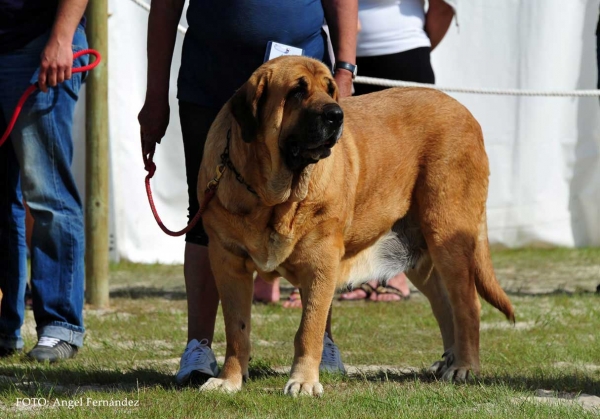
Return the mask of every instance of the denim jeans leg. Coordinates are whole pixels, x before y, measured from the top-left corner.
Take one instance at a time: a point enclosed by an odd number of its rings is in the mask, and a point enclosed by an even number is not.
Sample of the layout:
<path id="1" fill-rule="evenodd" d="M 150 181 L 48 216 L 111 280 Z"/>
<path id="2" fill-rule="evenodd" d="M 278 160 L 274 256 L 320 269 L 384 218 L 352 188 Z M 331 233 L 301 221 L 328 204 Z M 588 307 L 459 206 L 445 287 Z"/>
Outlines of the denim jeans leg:
<path id="1" fill-rule="evenodd" d="M 25 308 L 24 300 L 27 275 L 27 252 L 25 240 L 25 210 L 23 205 L 19 179 L 19 168 L 10 139 L 0 149 L 0 289 L 3 295 L 0 307 L 0 347 L 18 349 L 23 348 L 23 341 L 21 337 L 20 330 L 24 320 Z M 0 132 L 4 132 L 6 126 L 4 117 L 0 107 Z"/>
<path id="2" fill-rule="evenodd" d="M 61 339 L 79 347 L 83 345 L 84 250 L 85 243 L 82 205 L 71 170 L 73 151 L 72 125 L 74 110 L 82 80 L 82 74 L 74 74 L 71 80 L 49 89 L 48 93 L 37 91 L 30 96 L 17 122 L 11 139 L 21 170 L 21 181 L 23 193 L 34 219 L 31 255 L 31 276 L 33 307 L 39 337 L 45 336 Z M 21 73 L 28 75 L 25 85 L 16 89 L 22 92 L 36 71 L 40 54 L 48 38 L 45 34 L 3 61 L 12 61 L 12 67 L 18 66 Z M 74 50 L 85 49 L 87 45 L 83 30 L 77 29 L 74 41 Z M 88 62 L 86 57 L 77 60 L 74 66 L 80 66 Z"/>

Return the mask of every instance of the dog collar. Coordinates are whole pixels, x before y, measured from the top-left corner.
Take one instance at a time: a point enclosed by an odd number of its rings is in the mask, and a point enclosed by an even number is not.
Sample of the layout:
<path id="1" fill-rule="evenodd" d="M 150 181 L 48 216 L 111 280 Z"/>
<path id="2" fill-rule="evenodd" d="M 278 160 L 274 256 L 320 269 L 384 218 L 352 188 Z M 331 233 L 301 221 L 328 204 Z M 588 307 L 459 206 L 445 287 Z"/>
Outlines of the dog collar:
<path id="1" fill-rule="evenodd" d="M 230 158 L 230 152 L 231 128 L 227 131 L 227 143 L 225 148 L 223 152 L 220 157 L 221 159 L 221 164 L 231 170 L 234 174 L 237 181 L 246 187 L 248 191 L 258 197 L 257 193 L 244 179 L 238 171 L 237 171 Z"/>

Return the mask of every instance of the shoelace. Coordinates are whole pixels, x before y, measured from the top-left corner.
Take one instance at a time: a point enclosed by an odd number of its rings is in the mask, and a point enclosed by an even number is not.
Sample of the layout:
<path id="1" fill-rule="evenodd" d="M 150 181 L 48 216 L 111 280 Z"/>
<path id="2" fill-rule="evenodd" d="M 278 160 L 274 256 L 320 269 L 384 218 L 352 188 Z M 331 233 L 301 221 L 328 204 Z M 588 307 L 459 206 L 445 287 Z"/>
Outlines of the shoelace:
<path id="1" fill-rule="evenodd" d="M 60 342 L 60 339 L 55 338 L 47 337 L 44 336 L 39 339 L 38 344 L 40 346 L 54 347 L 55 346 Z"/>
<path id="2" fill-rule="evenodd" d="M 207 356 L 208 344 L 208 339 L 202 339 L 197 345 L 189 349 L 186 353 L 184 357 L 186 362 L 185 363 L 204 363 Z"/>

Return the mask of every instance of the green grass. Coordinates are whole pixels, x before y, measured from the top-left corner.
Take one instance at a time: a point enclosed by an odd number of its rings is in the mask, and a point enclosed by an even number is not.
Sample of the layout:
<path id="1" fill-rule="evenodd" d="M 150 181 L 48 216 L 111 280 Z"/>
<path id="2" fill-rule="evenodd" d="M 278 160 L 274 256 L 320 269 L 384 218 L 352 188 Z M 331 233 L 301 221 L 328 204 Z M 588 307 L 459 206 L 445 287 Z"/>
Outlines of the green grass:
<path id="1" fill-rule="evenodd" d="M 542 417 L 579 418 L 596 417 L 600 414 L 571 403 L 541 403 L 532 399 L 538 389 L 575 394 L 584 393 L 600 396 L 600 297 L 590 292 L 600 280 L 600 254 L 599 249 L 495 251 L 494 260 L 499 279 L 509 292 L 516 309 L 517 324 L 513 327 L 489 305 L 483 303 L 481 342 L 482 373 L 477 382 L 467 385 L 452 385 L 438 382 L 423 370 L 441 355 L 441 339 L 427 301 L 416 292 L 409 301 L 398 304 L 357 302 L 335 303 L 333 332 L 346 364 L 356 366 L 379 365 L 379 370 L 342 377 L 329 375 L 322 377 L 326 395 L 319 399 L 306 398 L 292 399 L 281 395 L 287 376 L 280 367 L 290 367 L 293 354 L 293 338 L 300 319 L 300 311 L 283 309 L 280 305 L 254 305 L 253 312 L 251 379 L 240 393 L 233 395 L 199 393 L 196 387 L 175 387 L 173 379 L 186 339 L 186 307 L 181 266 L 118 264 L 111 267 L 111 308 L 107 310 L 86 310 L 86 345 L 76 359 L 52 366 L 34 364 L 17 355 L 0 361 L 0 417 L 89 418 L 244 417 L 277 418 L 284 417 L 329 418 L 412 417 L 519 418 Z M 223 322 L 219 313 L 214 348 L 218 358 L 225 352 Z M 28 312 L 28 318 L 23 330 L 28 350 L 36 341 L 32 312 Z M 40 397 L 47 399 L 47 407 L 17 407 L 17 398 Z M 139 405 L 130 407 L 92 406 L 126 399 Z M 66 404 L 81 401 L 83 405 L 69 409 Z"/>

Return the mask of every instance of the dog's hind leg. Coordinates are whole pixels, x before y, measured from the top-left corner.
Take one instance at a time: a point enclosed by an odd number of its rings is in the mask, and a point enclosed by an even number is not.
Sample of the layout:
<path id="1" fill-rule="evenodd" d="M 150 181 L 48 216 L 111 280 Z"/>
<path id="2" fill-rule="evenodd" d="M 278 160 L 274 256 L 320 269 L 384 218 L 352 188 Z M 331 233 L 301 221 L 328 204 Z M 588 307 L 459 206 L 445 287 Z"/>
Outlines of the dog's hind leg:
<path id="1" fill-rule="evenodd" d="M 451 362 L 453 357 L 452 352 L 454 341 L 454 328 L 452 308 L 444 285 L 439 274 L 433 265 L 428 252 L 422 255 L 415 268 L 407 271 L 406 273 L 408 277 L 418 290 L 424 294 L 429 301 L 435 318 L 436 318 L 442 337 L 444 352 L 443 359 L 435 362 L 430 369 L 434 374 L 443 374 Z"/>
<path id="2" fill-rule="evenodd" d="M 442 377 L 444 380 L 461 382 L 472 378 L 472 373 L 478 374 L 480 366 L 479 359 L 480 304 L 475 285 L 475 272 L 473 260 L 474 241 L 467 237 L 459 236 L 445 242 L 443 246 L 437 248 L 429 246 L 436 269 L 439 272 L 448 294 L 448 298 L 452 306 L 454 326 L 454 344 L 452 352 L 453 359 L 449 359 Z"/>
<path id="3" fill-rule="evenodd" d="M 234 255 L 226 250 L 215 240 L 210 242 L 209 253 L 212 268 L 222 304 L 225 326 L 227 347 L 224 365 L 218 378 L 211 378 L 202 386 L 200 390 L 216 390 L 230 393 L 239 391 L 242 386 L 243 379 L 248 377 L 248 367 L 250 352 L 251 313 L 253 290 L 253 281 L 252 272 L 247 269 L 244 258 Z"/>

